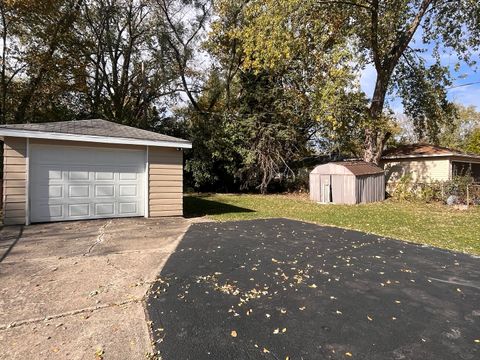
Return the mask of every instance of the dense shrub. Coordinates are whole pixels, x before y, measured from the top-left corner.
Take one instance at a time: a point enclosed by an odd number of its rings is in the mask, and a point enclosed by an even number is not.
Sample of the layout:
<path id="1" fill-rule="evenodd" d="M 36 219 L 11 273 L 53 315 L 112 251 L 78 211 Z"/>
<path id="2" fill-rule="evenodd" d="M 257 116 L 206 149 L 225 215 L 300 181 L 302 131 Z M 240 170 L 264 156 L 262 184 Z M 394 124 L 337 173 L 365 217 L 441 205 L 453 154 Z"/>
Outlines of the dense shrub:
<path id="1" fill-rule="evenodd" d="M 457 176 L 448 181 L 434 181 L 429 183 L 417 182 L 413 181 L 412 176 L 408 174 L 400 179 L 395 185 L 390 193 L 391 196 L 399 200 L 412 201 L 414 200 L 428 202 L 442 202 L 446 203 L 449 198 L 456 203 L 466 204 L 468 196 L 470 203 L 480 203 L 480 185 L 474 184 L 472 176 Z"/>

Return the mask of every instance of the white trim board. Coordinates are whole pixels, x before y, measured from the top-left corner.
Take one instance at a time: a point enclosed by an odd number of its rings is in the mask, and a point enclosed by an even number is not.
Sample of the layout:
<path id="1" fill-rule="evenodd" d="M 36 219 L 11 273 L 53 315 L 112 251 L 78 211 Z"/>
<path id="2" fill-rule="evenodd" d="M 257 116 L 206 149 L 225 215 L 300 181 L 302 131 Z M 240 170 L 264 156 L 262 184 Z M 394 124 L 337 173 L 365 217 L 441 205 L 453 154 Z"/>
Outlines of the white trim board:
<path id="1" fill-rule="evenodd" d="M 26 147 L 25 166 L 26 171 L 25 192 L 25 225 L 30 225 L 30 171 L 30 142 L 28 138 L 26 140 Z"/>
<path id="2" fill-rule="evenodd" d="M 144 216 L 145 218 L 149 218 L 149 201 L 150 195 L 149 190 L 150 192 L 149 185 L 149 146 L 146 146 L 145 155 L 145 170 L 144 174 L 145 174 L 144 178 L 145 184 L 144 183 L 145 188 L 144 195 L 145 196 L 144 203 L 145 208 L 144 212 Z"/>
<path id="3" fill-rule="evenodd" d="M 192 148 L 192 144 L 188 142 L 170 141 L 158 141 L 127 138 L 90 135 L 83 135 L 63 133 L 46 132 L 38 131 L 6 129 L 4 129 L 0 129 L 0 136 L 29 138 L 40 139 L 59 140 L 74 141 L 100 143 L 113 144 L 136 145 L 159 147 L 185 148 L 187 149 Z"/>

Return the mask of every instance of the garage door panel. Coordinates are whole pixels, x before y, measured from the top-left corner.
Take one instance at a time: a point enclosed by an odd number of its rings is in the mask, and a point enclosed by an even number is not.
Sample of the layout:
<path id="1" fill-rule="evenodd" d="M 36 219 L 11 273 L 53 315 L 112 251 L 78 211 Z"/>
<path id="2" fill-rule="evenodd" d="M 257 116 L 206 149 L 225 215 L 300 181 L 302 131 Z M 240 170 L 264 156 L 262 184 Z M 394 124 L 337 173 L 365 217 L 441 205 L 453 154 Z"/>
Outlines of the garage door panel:
<path id="1" fill-rule="evenodd" d="M 53 220 L 51 221 L 61 220 L 64 216 L 64 209 L 63 205 L 59 204 L 46 204 L 44 205 L 40 205 L 38 209 L 44 214 L 50 218 Z"/>
<path id="2" fill-rule="evenodd" d="M 38 145 L 32 145 L 30 163 L 30 195 L 31 221 L 36 222 L 99 218 L 106 217 L 137 216 L 144 216 L 144 167 L 145 153 L 141 151 L 125 150 L 125 151 L 105 149 Z M 59 153 L 64 155 L 60 157 Z"/>
<path id="3" fill-rule="evenodd" d="M 113 198 L 115 195 L 115 185 L 113 184 L 104 184 L 100 185 L 96 184 L 95 187 L 95 197 L 98 198 Z"/>
<path id="4" fill-rule="evenodd" d="M 63 173 L 61 169 L 49 168 L 45 168 L 45 170 L 48 174 L 48 180 L 62 180 L 63 178 Z"/>
<path id="5" fill-rule="evenodd" d="M 104 171 L 100 170 L 95 172 L 95 180 L 100 181 L 113 181 L 114 179 L 114 172 L 112 171 Z"/>
<path id="6" fill-rule="evenodd" d="M 113 203 L 97 203 L 99 204 L 94 204 L 95 215 L 102 216 L 114 216 L 115 214 L 115 204 Z"/>
<path id="7" fill-rule="evenodd" d="M 135 214 L 138 210 L 138 207 L 136 202 L 120 202 L 119 205 L 119 213 L 125 215 L 131 214 Z"/>
<path id="8" fill-rule="evenodd" d="M 90 185 L 86 184 L 87 185 L 68 185 L 68 197 L 73 198 L 89 198 L 90 196 Z"/>
<path id="9" fill-rule="evenodd" d="M 119 185 L 119 196 L 122 197 L 134 197 L 138 196 L 137 186 L 135 185 Z"/>
<path id="10" fill-rule="evenodd" d="M 129 181 L 132 180 L 136 180 L 138 179 L 138 175 L 137 173 L 132 171 L 133 172 L 121 172 L 119 175 L 119 180 L 125 180 Z"/>
<path id="11" fill-rule="evenodd" d="M 68 180 L 71 181 L 82 181 L 89 180 L 90 178 L 90 172 L 87 170 L 76 170 L 72 171 L 69 171 L 68 174 Z"/>
<path id="12" fill-rule="evenodd" d="M 92 160 L 94 160 L 96 165 L 103 166 L 121 166 L 126 164 L 135 167 L 138 163 L 139 159 L 143 161 L 144 156 L 144 152 L 139 150 L 127 150 L 103 148 L 91 147 L 69 146 L 60 146 L 41 144 L 30 144 L 30 156 L 34 155 L 36 160 L 45 164 L 55 165 L 64 162 L 68 158 L 70 164 L 74 164 L 78 166 L 92 166 Z M 93 159 L 92 156 L 86 156 L 78 149 L 83 149 L 91 154 L 94 150 Z M 52 151 L 54 147 L 61 150 Z M 34 148 L 35 152 L 32 151 Z"/>
<path id="13" fill-rule="evenodd" d="M 81 204 L 68 204 L 68 216 L 71 217 L 86 217 L 90 216 L 90 204 L 88 203 L 85 203 Z"/>
<path id="14" fill-rule="evenodd" d="M 47 187 L 48 189 L 47 194 L 48 194 L 47 198 L 52 199 L 59 199 L 63 198 L 63 185 L 51 185 Z"/>

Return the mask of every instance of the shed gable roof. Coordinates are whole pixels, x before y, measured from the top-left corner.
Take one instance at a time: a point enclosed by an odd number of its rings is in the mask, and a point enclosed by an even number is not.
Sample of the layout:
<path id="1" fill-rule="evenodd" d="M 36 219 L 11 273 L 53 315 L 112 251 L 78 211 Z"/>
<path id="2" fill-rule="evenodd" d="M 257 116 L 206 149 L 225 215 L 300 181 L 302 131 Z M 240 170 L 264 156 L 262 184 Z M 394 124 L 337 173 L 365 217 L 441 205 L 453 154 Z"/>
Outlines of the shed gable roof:
<path id="1" fill-rule="evenodd" d="M 384 173 L 384 170 L 374 164 L 361 161 L 347 161 L 345 162 L 340 162 L 335 164 L 337 164 L 346 167 L 352 174 L 357 176 L 370 175 L 382 173 Z"/>
<path id="2" fill-rule="evenodd" d="M 374 164 L 361 161 L 345 161 L 341 162 L 333 162 L 322 165 L 317 166 L 311 173 L 324 174 L 351 174 L 355 176 L 359 176 L 374 175 L 384 173 L 384 170 Z"/>
<path id="3" fill-rule="evenodd" d="M 128 143 L 142 145 L 182 147 L 191 148 L 191 143 L 186 140 L 132 127 L 100 119 L 90 119 L 88 120 L 77 120 L 57 122 L 0 125 L 0 136 L 10 136 L 69 140 L 105 142 L 120 143 Z"/>

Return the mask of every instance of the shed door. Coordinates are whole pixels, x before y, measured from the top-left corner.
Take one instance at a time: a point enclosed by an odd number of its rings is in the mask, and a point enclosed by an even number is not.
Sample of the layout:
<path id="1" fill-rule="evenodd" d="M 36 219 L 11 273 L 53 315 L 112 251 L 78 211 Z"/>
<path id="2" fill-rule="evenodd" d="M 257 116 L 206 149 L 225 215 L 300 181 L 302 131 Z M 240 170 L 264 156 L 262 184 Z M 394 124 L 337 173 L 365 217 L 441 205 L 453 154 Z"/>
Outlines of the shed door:
<path id="1" fill-rule="evenodd" d="M 144 215 L 144 190 L 145 152 L 141 150 L 108 149 L 104 148 L 49 145 L 39 145 L 31 144 L 30 149 L 29 169 L 30 197 L 30 218 L 32 222 L 42 222 L 87 219 L 139 216 Z"/>
<path id="2" fill-rule="evenodd" d="M 323 203 L 330 203 L 331 201 L 331 176 L 329 175 L 321 175 L 320 178 L 320 187 L 321 185 L 320 192 L 320 196 L 321 200 L 319 200 Z"/>

